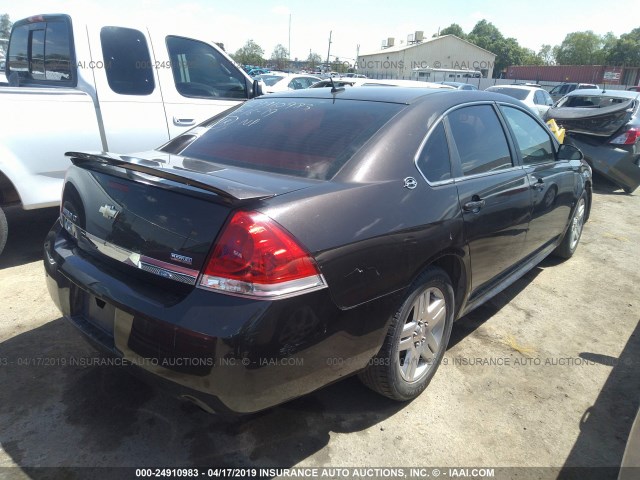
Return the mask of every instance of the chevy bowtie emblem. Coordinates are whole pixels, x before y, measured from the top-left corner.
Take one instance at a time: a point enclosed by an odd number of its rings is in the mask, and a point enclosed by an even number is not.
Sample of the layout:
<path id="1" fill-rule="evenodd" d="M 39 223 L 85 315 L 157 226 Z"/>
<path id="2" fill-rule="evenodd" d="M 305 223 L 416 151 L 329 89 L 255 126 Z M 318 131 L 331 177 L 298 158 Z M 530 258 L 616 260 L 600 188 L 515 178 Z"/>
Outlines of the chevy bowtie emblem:
<path id="1" fill-rule="evenodd" d="M 409 189 L 412 190 L 416 188 L 418 184 L 417 180 L 415 178 L 411 177 L 406 177 L 404 180 L 404 187 Z"/>
<path id="2" fill-rule="evenodd" d="M 104 205 L 100 207 L 99 211 L 103 216 L 104 217 L 108 219 L 115 219 L 119 212 L 113 205 Z"/>

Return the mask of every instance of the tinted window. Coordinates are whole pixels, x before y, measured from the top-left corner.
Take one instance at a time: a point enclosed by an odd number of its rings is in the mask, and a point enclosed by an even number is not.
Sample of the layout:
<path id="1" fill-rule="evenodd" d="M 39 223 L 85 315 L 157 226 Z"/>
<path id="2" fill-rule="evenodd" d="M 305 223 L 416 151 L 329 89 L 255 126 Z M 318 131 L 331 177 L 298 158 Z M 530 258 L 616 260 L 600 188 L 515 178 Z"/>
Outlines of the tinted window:
<path id="1" fill-rule="evenodd" d="M 515 88 L 503 87 L 492 87 L 488 90 L 494 92 L 499 93 L 510 96 L 519 100 L 524 100 L 528 96 L 529 92 L 528 90 Z"/>
<path id="2" fill-rule="evenodd" d="M 449 149 L 443 124 L 441 122 L 437 127 L 433 129 L 417 160 L 417 166 L 426 178 L 431 182 L 436 182 L 446 180 L 451 178 L 451 171 Z"/>
<path id="3" fill-rule="evenodd" d="M 208 126 L 209 130 L 179 153 L 185 156 L 221 164 L 319 179 L 330 179 L 389 119 L 402 109 L 402 105 L 388 103 L 319 99 L 285 99 L 271 100 L 266 96 L 244 104 L 232 112 L 214 120 Z"/>
<path id="4" fill-rule="evenodd" d="M 31 30 L 31 75 L 34 80 L 46 80 L 44 57 L 45 51 L 45 29 Z"/>
<path id="5" fill-rule="evenodd" d="M 447 117 L 450 125 L 452 134 L 458 151 L 464 175 L 471 175 L 498 170 L 512 167 L 512 161 L 504 132 L 495 112 L 490 105 L 479 105 L 461 108 L 450 113 Z"/>
<path id="6" fill-rule="evenodd" d="M 209 98 L 217 97 L 232 98 L 247 98 L 247 90 L 244 76 L 222 55 L 210 45 L 197 41 L 180 37 L 169 36 L 166 40 L 171 62 L 171 66 L 176 88 L 180 94 L 186 97 Z"/>
<path id="7" fill-rule="evenodd" d="M 149 95 L 154 91 L 155 85 L 153 75 L 153 67 L 145 37 L 140 31 L 128 28 L 114 27 L 104 27 L 101 31 L 102 50 L 108 83 L 110 87 L 115 93 L 127 95 Z"/>
<path id="8" fill-rule="evenodd" d="M 501 107 L 502 110 L 516 138 L 519 150 L 521 154 L 524 164 L 528 164 L 555 161 L 555 156 L 553 146 L 550 138 L 546 131 L 532 118 L 527 114 L 515 108 L 509 107 Z"/>
<path id="9" fill-rule="evenodd" d="M 68 24 L 63 21 L 50 21 L 21 25 L 14 28 L 11 38 L 8 59 L 9 74 L 16 72 L 21 81 L 36 80 L 34 81 L 69 84 L 72 80 L 70 33 Z"/>

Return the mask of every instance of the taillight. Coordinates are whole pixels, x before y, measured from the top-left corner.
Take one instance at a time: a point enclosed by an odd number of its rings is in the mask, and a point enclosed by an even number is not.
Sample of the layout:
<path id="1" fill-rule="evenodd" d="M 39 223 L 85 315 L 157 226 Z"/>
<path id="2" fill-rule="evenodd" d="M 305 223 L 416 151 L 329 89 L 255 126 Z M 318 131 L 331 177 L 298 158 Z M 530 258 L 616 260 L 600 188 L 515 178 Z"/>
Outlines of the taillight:
<path id="1" fill-rule="evenodd" d="M 289 296 L 319 289 L 327 286 L 311 255 L 300 245 L 292 235 L 268 216 L 255 212 L 236 212 L 224 229 L 203 271 L 200 283 L 201 287 L 226 293 L 252 297 L 269 298 Z"/>
<path id="2" fill-rule="evenodd" d="M 631 128 L 609 142 L 612 144 L 629 145 L 635 144 L 640 138 L 640 129 L 636 128 Z"/>

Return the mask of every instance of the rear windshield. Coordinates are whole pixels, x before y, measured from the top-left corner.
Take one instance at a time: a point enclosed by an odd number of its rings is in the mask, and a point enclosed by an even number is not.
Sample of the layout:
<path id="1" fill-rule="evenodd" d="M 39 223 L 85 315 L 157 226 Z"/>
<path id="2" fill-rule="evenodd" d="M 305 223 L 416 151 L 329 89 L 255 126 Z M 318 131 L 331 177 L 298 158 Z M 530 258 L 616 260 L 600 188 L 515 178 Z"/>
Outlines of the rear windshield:
<path id="1" fill-rule="evenodd" d="M 347 100 L 317 99 L 270 99 L 266 97 L 247 102 L 229 114 L 212 122 L 205 133 L 179 153 L 184 156 L 221 164 L 324 180 L 331 178 L 384 124 L 402 109 L 403 105 L 389 103 Z"/>
<path id="2" fill-rule="evenodd" d="M 272 86 L 274 85 L 279 81 L 281 80 L 285 77 L 280 76 L 268 75 L 260 75 L 255 78 L 261 80 L 268 86 Z"/>
<path id="3" fill-rule="evenodd" d="M 519 100 L 523 100 L 527 97 L 530 92 L 529 90 L 520 89 L 504 87 L 505 88 L 492 88 L 490 91 L 503 94 L 510 96 Z"/>

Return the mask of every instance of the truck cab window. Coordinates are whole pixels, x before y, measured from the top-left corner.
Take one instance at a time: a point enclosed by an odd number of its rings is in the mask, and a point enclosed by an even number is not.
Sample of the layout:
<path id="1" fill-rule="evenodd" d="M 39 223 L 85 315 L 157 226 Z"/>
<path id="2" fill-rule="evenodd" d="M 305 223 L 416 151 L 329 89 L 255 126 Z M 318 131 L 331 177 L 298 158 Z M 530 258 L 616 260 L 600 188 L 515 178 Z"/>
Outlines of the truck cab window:
<path id="1" fill-rule="evenodd" d="M 54 84 L 74 86 L 74 78 L 72 64 L 70 33 L 69 24 L 64 21 L 48 21 L 18 24 L 13 30 L 9 45 L 8 60 L 8 75 L 16 74 L 19 82 L 26 84 Z"/>
<path id="2" fill-rule="evenodd" d="M 134 29 L 118 27 L 103 27 L 100 33 L 104 65 L 109 86 L 116 93 L 126 95 L 149 95 L 154 91 L 155 87 L 153 72 L 153 66 L 146 40 L 142 32 Z"/>
<path id="3" fill-rule="evenodd" d="M 232 63 L 211 46 L 205 43 L 185 38 L 173 36 L 168 36 L 166 40 L 171 62 L 171 66 L 176 88 L 183 97 L 208 98 L 218 97 L 227 98 L 246 99 L 248 95 L 246 83 L 244 78 Z"/>

